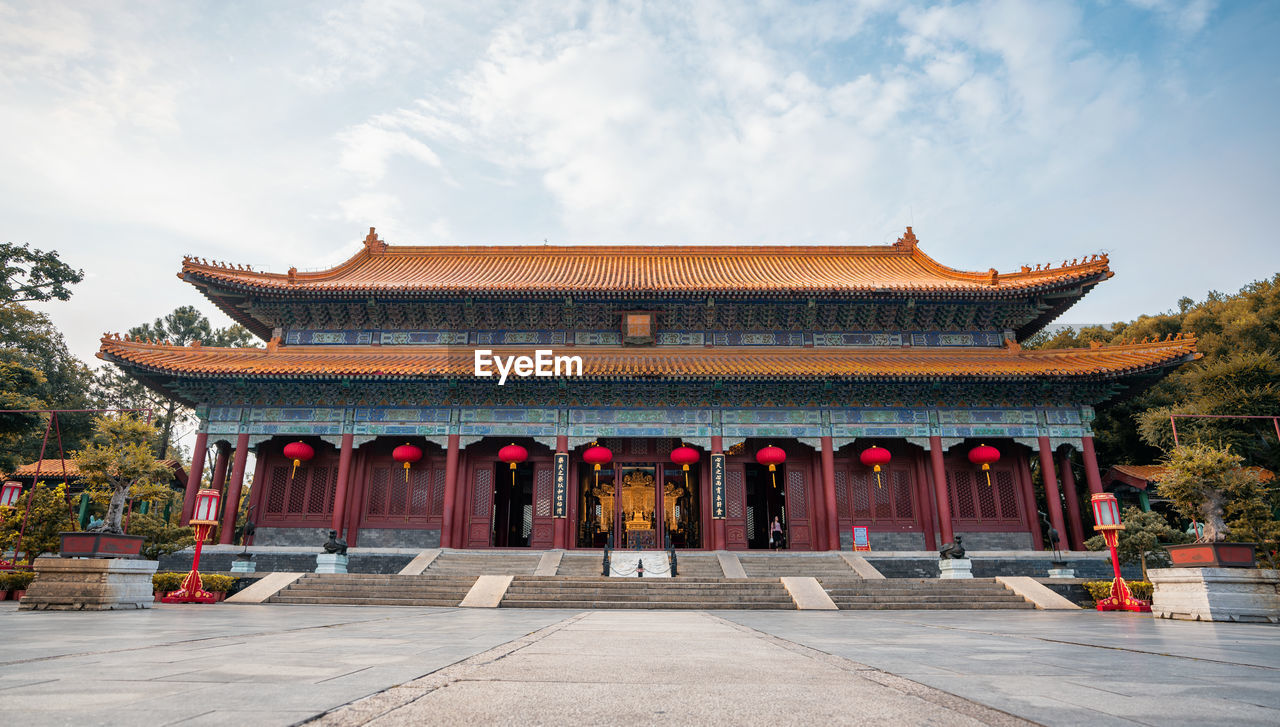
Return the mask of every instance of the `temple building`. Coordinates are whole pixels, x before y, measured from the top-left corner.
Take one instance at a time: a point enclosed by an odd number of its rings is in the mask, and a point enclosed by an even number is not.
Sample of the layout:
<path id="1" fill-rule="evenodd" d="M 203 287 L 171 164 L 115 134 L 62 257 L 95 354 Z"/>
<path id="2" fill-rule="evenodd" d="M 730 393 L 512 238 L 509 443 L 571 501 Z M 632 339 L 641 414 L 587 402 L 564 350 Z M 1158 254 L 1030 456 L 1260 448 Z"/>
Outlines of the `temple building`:
<path id="1" fill-rule="evenodd" d="M 1041 510 L 1069 547 L 1080 549 L 1085 533 L 1077 487 L 1102 492 L 1090 426 L 1097 404 L 1142 388 L 1198 354 L 1191 338 L 1065 350 L 1024 350 L 1020 345 L 1112 274 L 1104 255 L 1001 272 L 966 272 L 943 266 L 921 251 L 909 227 L 896 244 L 876 246 L 446 246 L 390 246 L 370 230 L 359 253 L 328 271 L 274 273 L 187 257 L 179 276 L 266 342 L 259 348 L 184 347 L 107 335 L 98 356 L 195 408 L 200 422 L 183 513 L 187 518 L 206 465 L 225 497 L 225 521 L 231 522 L 247 475 L 257 545 L 320 545 L 334 528 L 353 546 L 487 548 L 674 547 L 705 550 L 766 548 L 775 517 L 791 550 L 849 549 L 855 527 L 865 527 L 874 550 L 928 550 L 961 534 L 970 550 L 1046 548 Z M 1086 483 L 1076 484 L 1071 463 L 1078 455 Z"/>

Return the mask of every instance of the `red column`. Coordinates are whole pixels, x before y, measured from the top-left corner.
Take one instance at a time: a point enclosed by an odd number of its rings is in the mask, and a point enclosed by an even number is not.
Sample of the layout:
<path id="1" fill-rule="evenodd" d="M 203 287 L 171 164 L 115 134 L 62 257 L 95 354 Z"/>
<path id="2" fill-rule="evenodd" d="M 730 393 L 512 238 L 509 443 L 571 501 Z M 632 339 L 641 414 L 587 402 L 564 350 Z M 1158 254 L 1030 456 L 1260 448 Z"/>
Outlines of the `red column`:
<path id="1" fill-rule="evenodd" d="M 237 438 L 230 479 L 226 489 L 222 525 L 220 529 L 219 544 L 232 544 L 248 452 L 248 433 L 240 433 Z"/>
<path id="2" fill-rule="evenodd" d="M 824 520 L 826 525 L 827 545 L 827 550 L 839 550 L 839 538 L 835 487 L 833 442 L 831 436 L 822 436 L 821 441 L 821 464 L 824 504 Z"/>
<path id="3" fill-rule="evenodd" d="M 212 475 L 210 489 L 221 490 L 225 480 L 228 461 L 229 445 L 224 441 L 220 441 L 215 444 L 217 452 L 215 456 L 214 469 Z"/>
<path id="4" fill-rule="evenodd" d="M 553 547 L 557 549 L 562 549 L 566 547 L 567 515 L 567 501 L 566 503 L 566 517 L 555 517 L 553 520 Z M 556 439 L 556 446 L 555 450 L 556 454 L 567 454 L 568 446 L 568 439 L 566 435 L 558 435 Z M 554 487 L 554 459 L 553 461 L 553 489 Z M 553 501 L 552 506 L 554 515 L 554 488 L 553 491 Z M 566 481 L 566 490 L 568 484 Z"/>
<path id="5" fill-rule="evenodd" d="M 1102 494 L 1103 490 L 1092 436 L 1085 436 L 1082 440 L 1082 456 L 1085 472 L 1090 494 Z"/>
<path id="6" fill-rule="evenodd" d="M 942 543 L 954 543 L 954 535 L 950 505 L 946 482 L 944 461 L 941 440 L 940 436 L 931 436 L 930 441 L 930 454 L 934 491 L 934 500 L 938 515 L 940 536 Z"/>
<path id="7" fill-rule="evenodd" d="M 1043 534 L 1039 525 L 1038 511 L 1035 497 L 1033 481 L 1030 469 L 1029 457 L 1019 449 L 1017 456 L 1016 473 L 1016 479 L 1021 489 L 1024 508 L 1024 514 L 1031 538 L 1033 550 L 1044 550 L 1044 543 Z"/>
<path id="8" fill-rule="evenodd" d="M 341 440 L 333 515 L 331 528 L 341 537 L 344 531 L 344 519 L 346 503 L 348 497 L 350 464 L 353 447 L 353 433 L 344 433 Z"/>
<path id="9" fill-rule="evenodd" d="M 713 548 L 716 550 L 725 550 L 727 545 L 726 522 L 724 518 L 713 520 Z M 721 436 L 711 436 L 711 446 L 712 454 L 723 454 L 723 445 Z M 725 486 L 727 489 L 727 461 L 726 468 Z"/>
<path id="10" fill-rule="evenodd" d="M 363 449 L 357 452 L 353 450 L 351 467 L 348 477 L 349 481 L 346 523 L 346 539 L 350 547 L 354 547 L 358 538 L 364 499 L 364 489 L 366 485 L 367 473 L 366 462 L 367 450 Z"/>
<path id="11" fill-rule="evenodd" d="M 265 475 L 268 457 L 264 455 L 264 447 L 260 447 L 256 460 L 255 469 L 251 481 L 251 489 L 249 498 L 250 518 L 256 523 L 261 524 L 263 520 L 264 505 L 268 488 Z M 250 536 L 247 544 L 253 545 L 253 536 Z"/>
<path id="12" fill-rule="evenodd" d="M 201 485 L 207 445 L 207 432 L 198 432 L 194 446 L 191 465 L 189 470 L 179 522 L 182 525 L 186 525 L 190 519 L 194 506 L 196 494 Z"/>
<path id="13" fill-rule="evenodd" d="M 1070 548 L 1074 550 L 1084 550 L 1083 542 L 1084 538 L 1079 502 L 1079 494 L 1075 480 L 1069 451 L 1062 453 L 1060 460 L 1060 468 L 1064 495 L 1067 503 L 1067 517 L 1070 530 Z"/>
<path id="14" fill-rule="evenodd" d="M 917 516 L 921 524 L 925 550 L 936 550 L 938 545 L 935 541 L 935 519 L 928 484 L 924 459 L 912 448 L 912 475 L 916 482 L 916 497 L 919 502 Z"/>
<path id="15" fill-rule="evenodd" d="M 457 500 L 456 496 L 459 446 L 459 435 L 455 434 L 448 435 L 445 468 L 445 478 L 443 500 L 441 547 L 456 547 L 454 540 L 454 511 Z"/>
<path id="16" fill-rule="evenodd" d="M 1051 525 L 1059 533 L 1060 545 L 1068 542 L 1068 532 L 1063 515 L 1061 492 L 1059 488 L 1050 440 L 1047 436 L 1040 436 L 1038 440 L 1040 465 L 1045 489 L 1049 517 Z"/>

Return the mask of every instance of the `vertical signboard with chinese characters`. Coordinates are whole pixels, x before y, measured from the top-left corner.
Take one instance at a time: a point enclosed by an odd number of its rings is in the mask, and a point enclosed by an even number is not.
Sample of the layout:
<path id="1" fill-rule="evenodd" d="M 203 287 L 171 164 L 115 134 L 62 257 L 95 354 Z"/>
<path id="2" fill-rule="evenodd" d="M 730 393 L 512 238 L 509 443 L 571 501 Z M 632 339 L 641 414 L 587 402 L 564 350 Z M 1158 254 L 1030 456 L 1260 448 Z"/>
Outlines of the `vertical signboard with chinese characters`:
<path id="1" fill-rule="evenodd" d="M 725 454 L 712 454 L 710 458 L 711 468 L 712 519 L 724 519 L 726 515 L 725 502 Z"/>
<path id="2" fill-rule="evenodd" d="M 554 459 L 553 518 L 563 518 L 567 516 L 567 488 L 569 457 L 567 453 L 555 453 Z"/>

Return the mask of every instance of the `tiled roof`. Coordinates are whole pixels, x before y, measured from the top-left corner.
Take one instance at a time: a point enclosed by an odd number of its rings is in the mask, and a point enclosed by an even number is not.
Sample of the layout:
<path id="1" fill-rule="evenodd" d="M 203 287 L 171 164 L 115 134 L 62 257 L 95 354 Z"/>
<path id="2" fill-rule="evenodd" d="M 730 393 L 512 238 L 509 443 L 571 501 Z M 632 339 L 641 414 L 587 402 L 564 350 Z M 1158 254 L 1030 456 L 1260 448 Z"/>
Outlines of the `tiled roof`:
<path id="1" fill-rule="evenodd" d="M 30 478 L 36 475 L 38 466 L 40 478 L 61 479 L 65 470 L 67 477 L 73 479 L 79 476 L 78 465 L 74 459 L 51 459 L 47 458 L 37 462 L 21 465 L 8 475 L 9 477 Z M 161 463 L 174 470 L 176 475 L 180 481 L 185 482 L 186 478 L 183 464 L 176 460 L 160 460 Z"/>
<path id="2" fill-rule="evenodd" d="M 585 378 L 746 379 L 846 378 L 872 380 L 925 380 L 947 378 L 1000 380 L 1050 377 L 1105 378 L 1141 372 L 1199 357 L 1192 338 L 1087 349 L 1028 350 L 997 348 L 882 348 L 832 349 L 803 348 L 779 350 L 685 347 L 570 347 L 557 350 L 557 354 L 582 356 Z M 183 347 L 103 337 L 99 357 L 147 372 L 197 377 L 340 378 L 388 379 L 393 378 L 472 377 L 474 364 L 472 349 L 417 346 L 271 346 L 264 348 Z M 519 347 L 498 347 L 495 352 L 504 356 L 532 353 Z"/>
<path id="3" fill-rule="evenodd" d="M 351 259 L 331 269 L 313 272 L 266 273 L 239 266 L 185 257 L 181 277 L 203 287 L 208 285 L 280 295 L 441 294 L 477 293 L 518 294 L 604 293 L 622 296 L 639 293 L 676 294 L 824 294 L 917 292 L 940 294 L 1023 294 L 1041 289 L 1097 282 L 1111 276 L 1106 255 L 1075 259 L 1056 266 L 1042 264 L 1007 273 L 959 271 L 942 265 L 920 251 L 911 229 L 893 245 L 872 246 L 387 246 L 371 230 L 364 247 Z"/>
<path id="4" fill-rule="evenodd" d="M 1150 484 L 1159 483 L 1165 475 L 1168 468 L 1162 465 L 1113 465 L 1103 477 L 1104 484 L 1110 486 L 1118 482 L 1130 485 L 1138 489 L 1147 489 Z M 1275 474 L 1270 471 L 1260 467 L 1250 467 L 1245 469 L 1256 471 L 1262 482 L 1268 482 L 1275 479 Z"/>

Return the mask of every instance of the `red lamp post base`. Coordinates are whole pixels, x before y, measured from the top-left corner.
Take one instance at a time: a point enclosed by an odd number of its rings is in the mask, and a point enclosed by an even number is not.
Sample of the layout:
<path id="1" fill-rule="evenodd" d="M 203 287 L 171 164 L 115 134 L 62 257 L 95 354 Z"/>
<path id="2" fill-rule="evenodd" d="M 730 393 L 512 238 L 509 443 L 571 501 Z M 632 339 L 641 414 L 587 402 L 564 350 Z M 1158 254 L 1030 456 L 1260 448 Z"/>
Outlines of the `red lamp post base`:
<path id="1" fill-rule="evenodd" d="M 1118 576 L 1113 580 L 1110 596 L 1098 601 L 1095 608 L 1099 611 L 1110 611 L 1151 612 L 1150 602 L 1133 598 L 1124 580 Z"/>
<path id="2" fill-rule="evenodd" d="M 163 603 L 169 604 L 184 603 L 215 603 L 219 600 L 216 595 L 203 589 L 203 584 L 198 568 L 203 543 L 211 530 L 211 524 L 202 523 L 195 526 L 195 532 L 196 542 L 192 570 L 184 580 L 180 589 L 171 592 L 159 600 Z"/>

